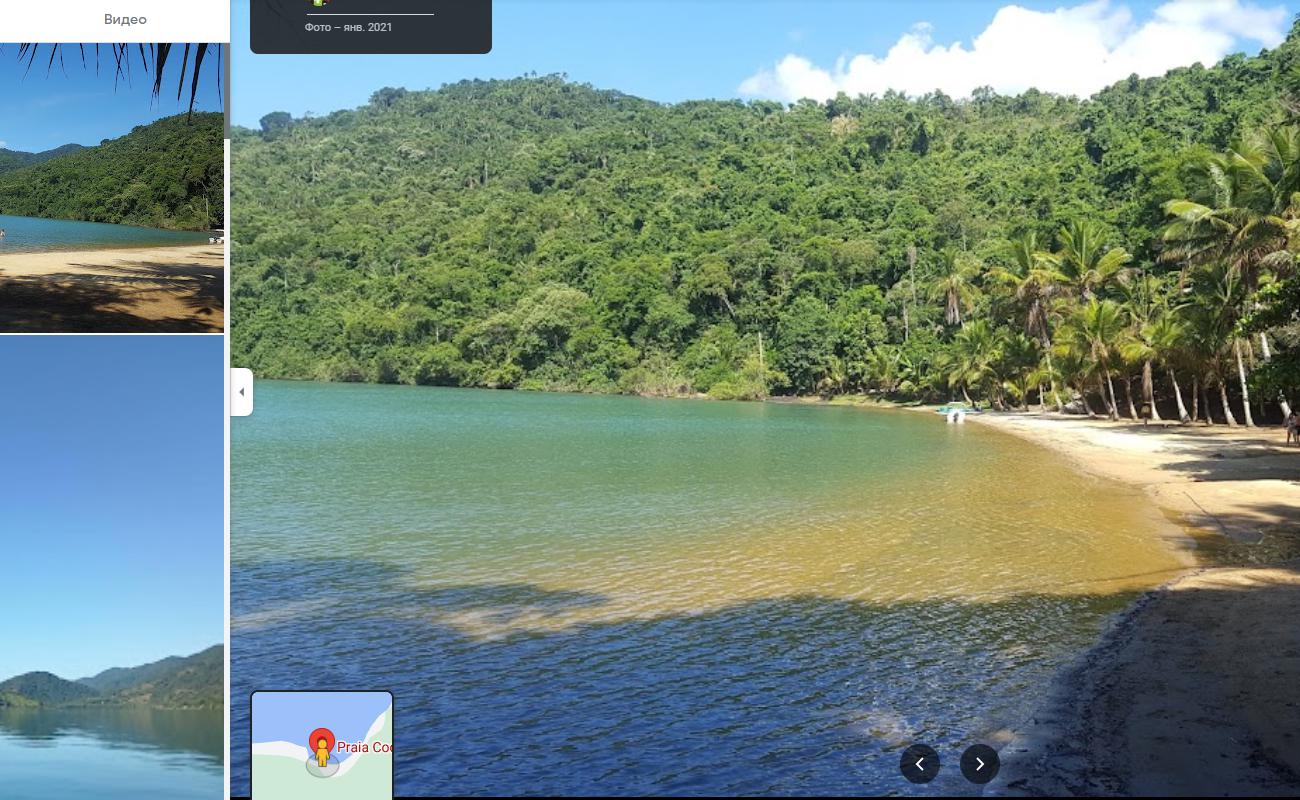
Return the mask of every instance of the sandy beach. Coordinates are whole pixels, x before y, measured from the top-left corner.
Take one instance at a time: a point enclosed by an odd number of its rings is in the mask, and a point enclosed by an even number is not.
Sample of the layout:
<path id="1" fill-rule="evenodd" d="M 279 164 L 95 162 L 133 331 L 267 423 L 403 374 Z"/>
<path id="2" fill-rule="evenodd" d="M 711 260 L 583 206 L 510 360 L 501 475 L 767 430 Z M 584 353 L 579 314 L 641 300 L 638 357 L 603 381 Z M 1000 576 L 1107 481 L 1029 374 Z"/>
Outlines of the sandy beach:
<path id="1" fill-rule="evenodd" d="M 15 253 L 0 253 L 0 332 L 221 332 L 224 327 L 224 252 L 222 246 L 207 244 L 125 249 Z"/>
<path id="2" fill-rule="evenodd" d="M 1142 487 L 1165 514 L 1194 530 L 1199 567 L 1149 593 L 1111 624 L 1101 641 L 1059 679 L 1053 702 L 1043 709 L 1002 749 L 1003 771 L 985 790 L 986 795 L 1207 794 L 1295 795 L 1300 789 L 1300 614 L 1300 448 L 1284 446 L 1285 434 L 1277 427 L 1255 429 L 1122 423 L 1053 415 L 987 413 L 970 419 L 1058 450 L 1086 472 Z"/>

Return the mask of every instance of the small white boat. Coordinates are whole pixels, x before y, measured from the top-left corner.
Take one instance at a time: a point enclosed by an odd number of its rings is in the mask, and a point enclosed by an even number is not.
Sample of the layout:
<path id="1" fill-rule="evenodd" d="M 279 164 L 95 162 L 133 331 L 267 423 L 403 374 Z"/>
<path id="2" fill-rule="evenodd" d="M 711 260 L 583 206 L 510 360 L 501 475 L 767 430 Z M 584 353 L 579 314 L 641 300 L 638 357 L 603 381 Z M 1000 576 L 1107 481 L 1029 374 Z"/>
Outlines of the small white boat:
<path id="1" fill-rule="evenodd" d="M 965 422 L 965 417 L 969 414 L 977 414 L 982 412 L 979 409 L 969 406 L 964 403 L 949 403 L 937 408 L 935 412 L 945 415 L 949 424 L 961 424 Z"/>

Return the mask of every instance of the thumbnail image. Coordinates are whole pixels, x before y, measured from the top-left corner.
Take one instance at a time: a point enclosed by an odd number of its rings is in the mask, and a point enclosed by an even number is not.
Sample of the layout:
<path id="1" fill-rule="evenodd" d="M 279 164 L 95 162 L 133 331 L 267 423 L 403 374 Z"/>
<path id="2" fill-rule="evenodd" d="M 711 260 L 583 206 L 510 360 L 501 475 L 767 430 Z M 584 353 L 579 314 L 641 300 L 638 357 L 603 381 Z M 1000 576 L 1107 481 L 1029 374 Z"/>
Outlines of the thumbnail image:
<path id="1" fill-rule="evenodd" d="M 0 332 L 221 332 L 224 322 L 224 44 L 24 44 L 0 44 L 0 93 L 5 107 L 0 123 Z"/>
<path id="2" fill-rule="evenodd" d="M 271 738 L 251 735 L 246 698 L 261 690 L 392 692 L 395 789 L 399 795 L 963 795 L 984 779 L 996 794 L 1294 794 L 1300 790 L 1300 625 L 1300 446 L 1294 434 L 1300 394 L 1300 2 L 1053 3 L 617 2 L 577 15 L 571 2 L 494 2 L 493 53 L 476 58 L 258 56 L 237 42 L 238 100 L 232 126 L 232 363 L 259 376 L 257 411 L 231 424 L 231 791 L 244 795 Z M 299 723 L 285 756 L 306 758 Z"/>
<path id="3" fill-rule="evenodd" d="M 0 583 L 0 602 L 7 610 L 0 635 L 0 796 L 24 800 L 82 797 L 214 800 L 223 794 L 224 712 L 224 527 L 222 338 L 216 337 L 152 336 L 0 336 L 0 363 L 6 376 L 6 391 L 0 399 L 0 439 L 5 457 L 0 463 L 4 579 Z"/>
<path id="4" fill-rule="evenodd" d="M 309 797 L 325 800 L 393 800 L 393 699 L 388 691 L 260 691 L 251 695 L 252 793 L 261 800 L 293 800 Z"/>

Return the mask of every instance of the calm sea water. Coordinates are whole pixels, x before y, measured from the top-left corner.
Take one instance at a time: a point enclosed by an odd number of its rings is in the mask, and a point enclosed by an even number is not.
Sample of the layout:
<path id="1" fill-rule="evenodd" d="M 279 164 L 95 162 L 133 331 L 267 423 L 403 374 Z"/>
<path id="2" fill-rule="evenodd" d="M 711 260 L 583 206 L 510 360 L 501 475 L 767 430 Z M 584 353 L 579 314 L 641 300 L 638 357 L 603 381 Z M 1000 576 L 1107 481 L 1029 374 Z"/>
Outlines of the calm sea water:
<path id="1" fill-rule="evenodd" d="M 0 796 L 10 800 L 61 800 L 76 797 L 116 800 L 150 799 L 165 800 L 215 800 L 223 796 L 223 721 L 221 712 L 127 709 L 93 710 L 0 709 Z"/>
<path id="2" fill-rule="evenodd" d="M 939 416 L 830 407 L 659 400 L 422 388 L 267 382 L 259 385 L 255 415 L 232 421 L 233 697 L 259 689 L 377 688 L 394 691 L 399 794 L 781 793 L 969 792 L 955 765 L 962 747 L 977 740 L 997 743 L 1041 701 L 1054 673 L 1094 641 L 1107 616 L 1180 567 L 1139 495 L 1080 475 L 1049 453 L 975 425 L 947 426 Z M 918 790 L 896 772 L 901 749 L 916 740 L 936 747 L 948 765 L 938 780 Z M 233 704 L 233 789 L 248 791 L 247 703 Z"/>
<path id="3" fill-rule="evenodd" d="M 209 234 L 200 232 L 176 231 L 121 225 L 0 215 L 0 228 L 7 233 L 0 241 L 0 257 L 6 253 L 60 250 L 142 247 L 207 243 Z"/>

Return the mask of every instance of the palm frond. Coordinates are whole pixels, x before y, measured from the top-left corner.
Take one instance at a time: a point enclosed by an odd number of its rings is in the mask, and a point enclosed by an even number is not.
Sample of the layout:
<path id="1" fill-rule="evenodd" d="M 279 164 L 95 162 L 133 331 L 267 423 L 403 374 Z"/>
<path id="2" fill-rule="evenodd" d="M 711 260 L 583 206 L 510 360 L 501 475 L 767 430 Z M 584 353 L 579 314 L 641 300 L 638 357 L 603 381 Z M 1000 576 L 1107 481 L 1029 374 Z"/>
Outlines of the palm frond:
<path id="1" fill-rule="evenodd" d="M 139 44 L 109 44 L 113 69 L 115 89 L 124 82 L 129 86 L 137 69 L 152 81 L 151 95 L 155 100 L 160 99 L 168 63 L 174 63 L 175 45 L 169 43 Z M 217 63 L 213 78 L 216 82 L 218 102 L 224 103 L 221 88 L 221 74 L 224 45 L 208 43 L 187 44 L 183 46 L 178 81 L 177 100 L 181 102 L 187 83 L 189 87 L 188 115 L 192 115 L 198 98 L 200 83 L 204 75 L 204 64 L 210 54 L 216 55 Z M 25 75 L 30 73 L 40 54 L 47 78 L 53 73 L 56 63 L 66 73 L 64 50 L 73 45 L 61 44 L 22 43 L 18 45 L 17 59 L 26 65 Z M 92 58 L 95 71 L 98 75 L 101 64 L 100 44 L 95 45 L 92 56 L 88 58 L 86 45 L 76 45 L 83 70 L 90 68 Z M 137 57 L 139 66 L 133 66 Z"/>

